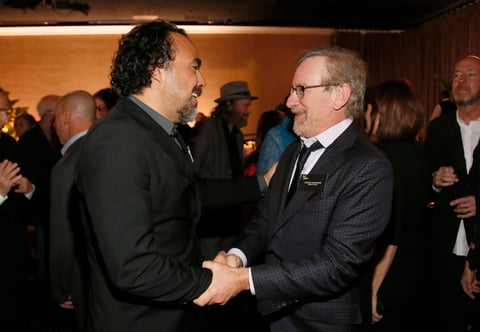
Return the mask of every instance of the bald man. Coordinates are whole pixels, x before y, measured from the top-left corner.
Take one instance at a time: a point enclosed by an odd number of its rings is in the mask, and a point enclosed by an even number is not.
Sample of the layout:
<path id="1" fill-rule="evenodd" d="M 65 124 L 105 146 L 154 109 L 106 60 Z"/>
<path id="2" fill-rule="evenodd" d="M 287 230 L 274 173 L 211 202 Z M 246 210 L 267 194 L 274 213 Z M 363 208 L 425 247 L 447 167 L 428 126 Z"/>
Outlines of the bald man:
<path id="1" fill-rule="evenodd" d="M 431 121 L 427 130 L 425 144 L 431 167 L 434 205 L 429 225 L 430 267 L 428 272 L 431 294 L 427 294 L 432 315 L 432 330 L 455 331 L 480 331 L 480 301 L 470 298 L 464 291 L 460 282 L 469 248 L 469 243 L 474 236 L 479 213 L 476 199 L 478 194 L 475 190 L 479 159 L 477 148 L 480 136 L 480 56 L 468 55 L 454 64 L 451 71 L 452 82 L 452 95 L 457 107 L 456 112 L 450 112 Z"/>
<path id="2" fill-rule="evenodd" d="M 85 249 L 81 247 L 82 230 L 79 212 L 76 208 L 76 193 L 73 179 L 73 175 L 79 151 L 86 133 L 95 120 L 96 109 L 94 99 L 87 91 L 78 90 L 67 94 L 60 99 L 55 108 L 55 129 L 63 146 L 61 151 L 63 156 L 53 168 L 51 180 L 50 218 L 50 276 L 52 297 L 62 308 L 74 310 L 78 331 L 84 331 L 86 294 L 86 278 L 84 278 L 85 265 Z"/>

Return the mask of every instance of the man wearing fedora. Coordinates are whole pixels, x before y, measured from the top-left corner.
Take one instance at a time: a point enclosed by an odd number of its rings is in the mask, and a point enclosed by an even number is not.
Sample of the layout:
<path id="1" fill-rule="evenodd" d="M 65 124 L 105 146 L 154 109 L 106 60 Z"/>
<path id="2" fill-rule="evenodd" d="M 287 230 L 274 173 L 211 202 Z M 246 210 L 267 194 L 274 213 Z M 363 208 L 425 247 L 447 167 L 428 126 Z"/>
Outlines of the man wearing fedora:
<path id="1" fill-rule="evenodd" d="M 251 110 L 252 101 L 259 98 L 251 94 L 247 81 L 237 80 L 222 85 L 220 89 L 220 97 L 215 100 L 217 104 L 210 117 L 195 126 L 189 142 L 194 161 L 194 167 L 200 177 L 214 179 L 233 179 L 243 177 L 245 162 L 243 147 L 244 137 L 241 128 L 246 126 Z M 208 259 L 213 259 L 220 250 L 228 250 L 246 221 L 243 207 L 235 206 L 230 208 L 212 209 L 203 209 L 201 217 L 197 225 L 197 233 L 202 249 L 203 256 Z M 245 300 L 240 297 L 236 301 L 243 309 L 237 310 L 235 301 L 223 308 L 218 308 L 218 315 L 214 315 L 212 319 L 217 327 L 222 330 L 220 321 L 240 321 L 249 325 L 249 317 L 238 317 L 239 312 L 245 312 Z"/>

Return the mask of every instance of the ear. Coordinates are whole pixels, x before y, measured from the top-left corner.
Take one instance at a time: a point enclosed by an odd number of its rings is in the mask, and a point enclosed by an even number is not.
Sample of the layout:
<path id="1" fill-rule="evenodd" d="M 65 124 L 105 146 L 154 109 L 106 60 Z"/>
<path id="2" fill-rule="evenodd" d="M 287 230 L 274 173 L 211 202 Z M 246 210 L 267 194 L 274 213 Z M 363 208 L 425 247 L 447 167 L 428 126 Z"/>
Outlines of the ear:
<path id="1" fill-rule="evenodd" d="M 335 110 L 341 110 L 347 103 L 350 97 L 351 93 L 351 89 L 350 85 L 346 83 L 342 83 L 334 88 L 334 91 L 332 95 L 334 100 L 333 102 L 333 106 Z"/>
<path id="2" fill-rule="evenodd" d="M 62 124 L 67 127 L 70 121 L 72 116 L 72 112 L 66 107 L 65 107 L 62 112 Z"/>

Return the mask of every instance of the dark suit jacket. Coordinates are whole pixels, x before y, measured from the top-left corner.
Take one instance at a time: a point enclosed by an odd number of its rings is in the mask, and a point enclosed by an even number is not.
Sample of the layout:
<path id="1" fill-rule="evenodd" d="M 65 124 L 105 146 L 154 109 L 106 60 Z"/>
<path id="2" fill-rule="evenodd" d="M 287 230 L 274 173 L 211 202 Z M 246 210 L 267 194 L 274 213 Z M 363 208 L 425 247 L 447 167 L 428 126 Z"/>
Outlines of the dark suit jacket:
<path id="1" fill-rule="evenodd" d="M 26 293 L 26 288 L 27 277 L 33 272 L 33 266 L 28 245 L 26 233 L 26 213 L 30 203 L 24 194 L 15 193 L 13 189 L 7 194 L 8 198 L 0 206 L 0 262 L 2 269 L 2 273 L 0 273 L 0 320 L 2 329 L 14 331 L 27 330 L 25 315 L 25 304 L 24 302 L 25 296 L 31 296 Z M 16 143 L 14 138 L 4 133 L 0 133 L 0 162 L 6 159 L 14 161 L 14 151 Z"/>
<path id="2" fill-rule="evenodd" d="M 181 150 L 165 130 L 127 97 L 119 101 L 114 109 L 103 119 L 95 123 L 85 138 L 78 164 L 78 183 L 88 216 L 85 222 L 90 273 L 89 314 L 95 331 L 138 332 L 159 330 L 164 331 L 184 331 L 191 320 L 187 315 L 188 303 L 204 292 L 211 282 L 211 270 L 202 269 L 198 243 L 194 233 L 196 223 L 199 217 L 202 204 L 231 204 L 259 195 L 259 187 L 256 177 L 235 186 L 230 183 L 206 181 L 197 181 L 191 161 Z"/>
<path id="3" fill-rule="evenodd" d="M 26 212 L 29 206 L 29 202 L 25 195 L 17 193 L 13 189 L 7 194 L 8 198 L 0 206 L 0 261 L 4 270 L 9 272 L 0 274 L 0 285 L 5 286 L 7 288 L 12 288 L 12 283 L 20 283 L 26 280 L 27 274 L 31 272 L 31 263 L 26 234 Z M 14 157 L 15 139 L 9 135 L 0 132 L 0 163 L 7 159 L 14 162 Z M 9 303 L 9 299 L 1 302 Z M 5 294 L 1 291 L 0 294 Z"/>
<path id="4" fill-rule="evenodd" d="M 307 191 L 298 190 L 284 209 L 289 180 L 300 144 L 291 144 L 283 155 L 266 195 L 261 201 L 258 208 L 259 212 L 241 235 L 236 244 L 246 255 L 250 266 L 266 252 L 266 264 L 252 267 L 253 282 L 260 311 L 264 314 L 275 312 L 282 318 L 270 328 L 275 331 L 275 324 L 282 324 L 282 320 L 301 320 L 313 332 L 316 322 L 336 324 L 356 324 L 370 321 L 370 275 L 367 271 L 367 264 L 371 258 L 374 242 L 386 227 L 390 214 L 393 182 L 391 165 L 378 149 L 368 142 L 353 122 L 325 151 L 310 173 L 310 179 L 315 180 L 312 175 L 326 175 L 323 191 L 318 188 Z"/>
<path id="5" fill-rule="evenodd" d="M 21 136 L 17 143 L 16 152 L 16 159 L 21 169 L 22 174 L 30 180 L 35 186 L 35 191 L 31 201 L 32 208 L 29 223 L 30 224 L 48 227 L 49 217 L 50 181 L 51 171 L 56 162 L 60 159 L 61 155 L 59 150 L 54 150 L 50 144 L 40 125 L 37 124 Z"/>
<path id="6" fill-rule="evenodd" d="M 427 150 L 429 162 L 430 172 L 437 171 L 440 166 L 452 166 L 460 181 L 449 187 L 442 188 L 440 192 L 434 195 L 435 205 L 432 214 L 432 219 L 430 231 L 430 245 L 432 249 L 432 254 L 437 257 L 439 262 L 451 255 L 455 243 L 460 220 L 457 218 L 453 208 L 449 203 L 454 199 L 474 194 L 474 187 L 471 182 L 473 181 L 467 173 L 460 128 L 456 120 L 456 112 L 450 112 L 444 116 L 437 118 L 430 123 L 425 140 L 425 145 Z M 472 228 L 473 218 L 464 220 L 466 232 L 469 239 L 472 233 Z"/>
<path id="7" fill-rule="evenodd" d="M 243 145 L 244 135 L 236 126 L 231 134 L 227 134 L 228 129 L 225 120 L 218 116 L 201 121 L 194 129 L 189 142 L 194 160 L 195 171 L 202 177 L 212 179 L 232 179 L 243 175 L 245 160 L 243 153 Z M 204 209 L 200 220 L 197 226 L 197 235 L 202 238 L 204 237 L 225 236 L 237 236 L 244 223 L 244 210 L 239 206 L 234 208 L 210 209 Z M 222 248 L 210 248 L 215 252 Z M 229 139 L 235 142 L 229 144 Z M 233 137 L 228 137 L 228 135 L 233 135 Z M 207 256 L 211 253 L 207 252 Z"/>
<path id="8" fill-rule="evenodd" d="M 471 270 L 477 270 L 476 276 L 477 280 L 480 280 L 480 213 L 476 213 L 473 229 L 473 233 L 471 241 L 474 245 L 474 249 L 470 248 L 468 255 L 468 260 Z M 476 206 L 480 208 L 480 145 L 478 145 L 474 151 L 472 168 L 470 172 L 473 183 L 474 188 L 476 197 Z"/>
<path id="9" fill-rule="evenodd" d="M 74 181 L 74 175 L 75 167 L 84 137 L 81 137 L 69 147 L 64 156 L 60 159 L 52 170 L 51 179 L 50 233 L 50 286 L 53 300 L 59 303 L 66 301 L 68 296 L 72 296 L 79 331 L 83 331 L 86 314 L 85 310 L 86 300 L 86 280 L 84 276 L 87 272 L 83 232 L 78 202 L 79 197 Z"/>

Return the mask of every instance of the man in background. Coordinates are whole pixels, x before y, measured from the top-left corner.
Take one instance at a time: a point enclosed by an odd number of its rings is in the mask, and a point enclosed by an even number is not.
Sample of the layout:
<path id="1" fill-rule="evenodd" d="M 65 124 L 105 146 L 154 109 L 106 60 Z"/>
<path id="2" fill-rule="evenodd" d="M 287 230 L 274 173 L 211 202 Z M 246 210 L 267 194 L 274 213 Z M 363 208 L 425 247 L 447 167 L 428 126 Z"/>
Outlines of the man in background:
<path id="1" fill-rule="evenodd" d="M 474 163 L 474 152 L 480 138 L 480 57 L 469 55 L 460 60 L 453 66 L 452 78 L 452 95 L 458 110 L 443 115 L 430 122 L 425 140 L 432 179 L 434 205 L 429 229 L 430 267 L 429 278 L 431 291 L 427 297 L 434 327 L 450 332 L 476 331 L 480 329 L 479 321 L 480 302 L 472 300 L 464 292 L 460 283 L 465 264 L 470 242 L 472 241 L 475 218 L 478 212 L 475 196 L 475 182 L 472 177 L 477 169 L 471 169 Z"/>
<path id="2" fill-rule="evenodd" d="M 31 201 L 28 224 L 34 229 L 36 244 L 35 249 L 36 253 L 37 273 L 36 277 L 40 284 L 48 294 L 48 245 L 50 198 L 50 174 L 53 167 L 61 156 L 60 151 L 61 146 L 53 126 L 55 106 L 61 96 L 53 95 L 48 95 L 41 98 L 37 106 L 37 110 L 40 117 L 38 124 L 33 127 L 22 135 L 17 142 L 16 155 L 16 159 L 24 175 L 35 185 L 35 193 Z"/>
<path id="3" fill-rule="evenodd" d="M 259 98 L 251 94 L 248 83 L 240 80 L 228 82 L 220 87 L 220 97 L 215 100 L 217 104 L 210 118 L 204 120 L 194 127 L 189 142 L 191 146 L 195 170 L 200 177 L 211 179 L 225 179 L 229 180 L 243 178 L 246 167 L 246 158 L 244 150 L 244 136 L 241 129 L 247 125 L 251 111 L 252 101 Z M 203 256 L 207 259 L 213 259 L 218 252 L 230 248 L 234 241 L 249 218 L 251 209 L 256 205 L 256 201 L 251 201 L 248 205 L 212 209 L 203 207 L 201 217 L 197 226 L 197 232 L 200 242 Z M 246 294 L 242 294 L 226 306 L 209 308 L 209 331 L 222 331 L 231 326 L 231 321 L 236 321 L 236 329 L 241 330 L 253 329 L 257 324 L 256 319 L 257 314 L 254 299 Z"/>
<path id="4" fill-rule="evenodd" d="M 243 177 L 245 168 L 244 137 L 241 128 L 246 127 L 251 111 L 251 102 L 259 97 L 251 95 L 247 81 L 232 81 L 223 85 L 220 89 L 220 97 L 215 100 L 217 104 L 211 116 L 195 126 L 190 142 L 195 168 L 200 177 L 212 179 L 233 179 Z M 219 250 L 225 250 L 230 247 L 245 222 L 242 207 L 222 209 L 203 209 L 201 218 L 197 227 L 197 233 L 201 242 L 203 255 L 208 259 L 213 259 Z"/>
<path id="5" fill-rule="evenodd" d="M 50 285 L 52 297 L 64 309 L 74 309 L 77 331 L 85 331 L 86 322 L 86 298 L 87 284 L 86 275 L 88 275 L 81 215 L 78 202 L 78 192 L 75 187 L 74 178 L 75 168 L 84 138 L 88 130 L 96 119 L 96 109 L 94 99 L 88 92 L 79 90 L 67 94 L 60 99 L 56 106 L 55 113 L 55 129 L 63 146 L 61 152 L 63 156 L 52 169 L 51 180 L 50 229 L 50 265 Z"/>

